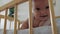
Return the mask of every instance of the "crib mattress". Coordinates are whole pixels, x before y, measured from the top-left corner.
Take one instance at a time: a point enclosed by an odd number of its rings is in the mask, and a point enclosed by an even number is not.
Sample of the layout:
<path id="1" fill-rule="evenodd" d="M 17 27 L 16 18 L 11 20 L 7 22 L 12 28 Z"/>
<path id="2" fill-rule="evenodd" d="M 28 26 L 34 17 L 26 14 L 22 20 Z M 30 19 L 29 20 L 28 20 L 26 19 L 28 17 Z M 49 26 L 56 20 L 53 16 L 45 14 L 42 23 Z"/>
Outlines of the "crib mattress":
<path id="1" fill-rule="evenodd" d="M 33 33 L 36 34 L 52 34 L 52 31 L 50 26 L 42 26 L 44 27 L 33 28 Z M 25 29 L 23 30 L 19 30 L 18 29 L 17 34 L 29 34 L 29 29 Z M 13 34 L 13 30 L 7 30 L 7 34 Z M 60 34 L 60 26 L 57 27 L 58 31 L 58 34 Z M 3 34 L 3 30 L 1 28 L 0 30 L 0 34 Z"/>
<path id="2" fill-rule="evenodd" d="M 44 27 L 33 28 L 33 33 L 36 34 L 52 34 L 51 26 L 42 26 Z M 29 34 L 29 29 L 25 29 L 23 30 L 19 30 L 18 29 L 17 34 Z M 59 18 L 57 19 L 56 20 L 57 24 L 56 22 L 57 26 L 57 28 L 58 32 L 57 30 L 58 34 L 60 34 L 60 19 Z M 13 34 L 14 31 L 12 30 L 7 30 L 7 34 Z M 0 29 L 0 34 L 3 34 L 3 29 Z"/>

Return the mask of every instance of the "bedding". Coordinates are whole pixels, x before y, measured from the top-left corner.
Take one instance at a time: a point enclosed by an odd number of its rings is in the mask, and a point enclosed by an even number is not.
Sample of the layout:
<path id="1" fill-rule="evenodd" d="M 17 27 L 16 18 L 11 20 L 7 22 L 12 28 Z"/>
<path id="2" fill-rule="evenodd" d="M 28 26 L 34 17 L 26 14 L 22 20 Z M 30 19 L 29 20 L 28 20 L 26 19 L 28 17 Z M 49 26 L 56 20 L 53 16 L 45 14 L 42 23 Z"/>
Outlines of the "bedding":
<path id="1" fill-rule="evenodd" d="M 33 28 L 33 33 L 36 34 L 52 34 L 52 31 L 50 26 L 42 26 L 44 27 Z M 17 34 L 29 34 L 29 29 L 25 29 L 23 30 L 19 30 L 18 29 Z M 7 34 L 13 34 L 13 30 L 7 30 Z M 60 26 L 56 27 L 58 28 L 58 34 L 60 34 Z M 3 34 L 3 30 L 1 28 L 0 30 L 0 34 Z"/>
<path id="2" fill-rule="evenodd" d="M 43 26 L 41 27 L 33 28 L 33 33 L 36 34 L 52 34 L 51 26 Z M 18 29 L 17 34 L 29 34 L 29 29 L 25 29 L 23 30 L 19 30 Z M 57 19 L 56 20 L 57 24 L 56 22 L 57 26 L 57 28 L 58 32 L 57 30 L 58 34 L 60 34 L 60 18 L 59 18 Z M 13 34 L 13 30 L 7 30 L 7 34 Z M 3 34 L 3 29 L 0 29 L 0 34 Z"/>

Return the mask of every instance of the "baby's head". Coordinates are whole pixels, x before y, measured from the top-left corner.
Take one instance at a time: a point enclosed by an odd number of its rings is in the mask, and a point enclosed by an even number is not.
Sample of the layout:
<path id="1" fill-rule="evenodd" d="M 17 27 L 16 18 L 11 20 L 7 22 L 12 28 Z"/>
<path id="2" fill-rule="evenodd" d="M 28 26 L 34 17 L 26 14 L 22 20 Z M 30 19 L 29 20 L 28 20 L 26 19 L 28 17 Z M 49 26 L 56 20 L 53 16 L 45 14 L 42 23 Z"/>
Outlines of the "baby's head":
<path id="1" fill-rule="evenodd" d="M 34 15 L 36 19 L 45 20 L 47 20 L 50 16 L 49 9 L 48 0 L 36 0 L 32 1 L 34 2 L 34 10 L 33 8 L 34 12 Z"/>

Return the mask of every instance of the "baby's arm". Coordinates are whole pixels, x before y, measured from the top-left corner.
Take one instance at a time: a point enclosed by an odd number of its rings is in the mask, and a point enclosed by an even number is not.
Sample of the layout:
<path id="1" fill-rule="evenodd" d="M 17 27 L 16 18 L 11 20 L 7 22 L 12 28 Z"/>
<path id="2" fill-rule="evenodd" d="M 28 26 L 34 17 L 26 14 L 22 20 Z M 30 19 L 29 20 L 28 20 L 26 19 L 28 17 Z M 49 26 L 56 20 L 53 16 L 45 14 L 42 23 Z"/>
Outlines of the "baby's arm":
<path id="1" fill-rule="evenodd" d="M 23 22 L 21 28 L 22 29 L 27 29 L 28 27 L 28 20 L 27 20 Z"/>

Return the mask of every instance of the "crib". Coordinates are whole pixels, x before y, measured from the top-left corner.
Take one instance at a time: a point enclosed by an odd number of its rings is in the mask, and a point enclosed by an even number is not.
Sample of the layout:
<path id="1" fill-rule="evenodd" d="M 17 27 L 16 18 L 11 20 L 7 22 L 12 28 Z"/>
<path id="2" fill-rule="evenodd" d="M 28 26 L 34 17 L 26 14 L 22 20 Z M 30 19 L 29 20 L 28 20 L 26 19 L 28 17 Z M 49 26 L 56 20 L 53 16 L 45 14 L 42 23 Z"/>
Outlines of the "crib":
<path id="1" fill-rule="evenodd" d="M 51 26 L 43 26 L 44 27 L 32 28 L 32 0 L 14 0 L 4 6 L 0 7 L 0 12 L 2 12 L 3 10 L 5 10 L 5 15 L 0 15 L 0 18 L 4 18 L 4 30 L 3 29 L 0 29 L 0 34 L 60 34 L 60 29 L 59 28 L 60 28 L 60 25 L 59 24 L 60 24 L 59 20 L 60 21 L 60 16 L 56 17 L 54 13 L 53 0 L 48 0 L 49 3 L 49 6 L 50 8 L 49 9 L 50 10 L 50 20 L 51 20 Z M 30 23 L 29 23 L 29 29 L 24 29 L 24 30 L 19 29 L 19 26 L 20 26 L 20 21 L 17 19 L 17 7 L 19 4 L 22 4 L 23 2 L 29 1 L 29 15 L 30 17 L 29 17 L 29 21 Z M 14 20 L 14 30 L 6 30 L 7 19 L 9 19 L 9 20 Z M 14 8 L 14 18 L 7 16 L 8 10 L 10 8 L 13 7 L 13 6 L 16 7 Z M 18 24 L 18 29 L 17 29 L 17 24 Z M 57 21 L 58 23 L 55 22 Z M 57 20 L 55 21 L 55 20 Z M 57 19 L 56 19 L 57 18 Z M 18 23 L 17 23 L 18 22 Z"/>

